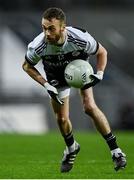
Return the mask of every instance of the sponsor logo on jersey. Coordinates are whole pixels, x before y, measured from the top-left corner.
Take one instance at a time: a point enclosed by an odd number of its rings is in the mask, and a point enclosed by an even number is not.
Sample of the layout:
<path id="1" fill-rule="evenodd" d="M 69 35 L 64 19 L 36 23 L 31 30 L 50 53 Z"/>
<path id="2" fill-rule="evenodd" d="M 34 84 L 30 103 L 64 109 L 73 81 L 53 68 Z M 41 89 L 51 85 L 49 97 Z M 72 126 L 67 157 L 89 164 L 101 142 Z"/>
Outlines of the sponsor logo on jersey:
<path id="1" fill-rule="evenodd" d="M 41 56 L 41 57 L 43 61 L 44 67 L 46 63 L 48 66 L 58 67 L 59 65 L 59 67 L 67 65 L 68 63 L 76 59 L 85 59 L 85 61 L 88 57 L 88 54 L 83 51 L 85 50 L 78 50 L 80 51 L 75 51 L 66 53 L 66 54 L 50 55 Z"/>

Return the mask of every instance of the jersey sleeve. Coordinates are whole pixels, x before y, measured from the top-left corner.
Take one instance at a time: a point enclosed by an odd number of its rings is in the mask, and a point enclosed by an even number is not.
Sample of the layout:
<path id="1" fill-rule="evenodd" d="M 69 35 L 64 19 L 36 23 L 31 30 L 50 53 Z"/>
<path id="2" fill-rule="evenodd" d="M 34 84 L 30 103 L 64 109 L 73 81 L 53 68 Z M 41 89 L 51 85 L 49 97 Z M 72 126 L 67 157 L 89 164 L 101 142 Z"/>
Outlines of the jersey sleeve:
<path id="1" fill-rule="evenodd" d="M 87 43 L 86 49 L 85 49 L 87 53 L 92 55 L 96 54 L 97 51 L 99 47 L 99 43 L 87 32 L 85 33 L 86 37 Z"/>
<path id="2" fill-rule="evenodd" d="M 36 53 L 36 49 L 34 43 L 34 41 L 30 42 L 32 43 L 29 43 L 26 55 L 25 56 L 26 61 L 32 65 L 36 65 L 41 59 L 41 57 Z"/>

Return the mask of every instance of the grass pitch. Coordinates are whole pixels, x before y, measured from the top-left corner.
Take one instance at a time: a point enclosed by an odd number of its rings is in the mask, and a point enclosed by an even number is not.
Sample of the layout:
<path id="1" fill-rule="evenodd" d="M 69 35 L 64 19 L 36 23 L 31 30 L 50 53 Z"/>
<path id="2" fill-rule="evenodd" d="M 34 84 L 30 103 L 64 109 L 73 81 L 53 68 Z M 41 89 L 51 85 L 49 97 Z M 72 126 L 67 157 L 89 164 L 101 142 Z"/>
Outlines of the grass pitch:
<path id="1" fill-rule="evenodd" d="M 0 179 L 62 179 L 134 179 L 134 132 L 116 132 L 118 143 L 127 155 L 128 164 L 125 170 L 117 172 L 114 171 L 110 153 L 108 148 L 103 139 L 98 133 L 75 133 L 76 140 L 80 143 L 81 147 L 81 151 L 76 159 L 75 164 L 71 172 L 67 173 L 60 173 L 59 169 L 63 151 L 64 147 L 64 143 L 62 138 L 59 133 L 55 132 L 49 132 L 48 134 L 35 136 L 29 135 L 19 135 L 15 134 L 11 135 L 0 134 Z"/>

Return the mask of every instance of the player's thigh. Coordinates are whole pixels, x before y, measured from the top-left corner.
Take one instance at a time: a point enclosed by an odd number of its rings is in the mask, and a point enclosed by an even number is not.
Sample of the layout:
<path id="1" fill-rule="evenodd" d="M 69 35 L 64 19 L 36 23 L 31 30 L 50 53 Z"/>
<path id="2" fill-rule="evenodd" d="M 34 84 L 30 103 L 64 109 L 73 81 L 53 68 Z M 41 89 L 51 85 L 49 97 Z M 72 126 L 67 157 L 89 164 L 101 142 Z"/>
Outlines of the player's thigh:
<path id="1" fill-rule="evenodd" d="M 82 102 L 84 106 L 94 106 L 95 104 L 94 96 L 93 93 L 93 89 L 91 88 L 89 88 L 85 90 L 80 90 L 81 98 L 82 98 Z"/>
<path id="2" fill-rule="evenodd" d="M 64 102 L 64 104 L 62 105 L 59 104 L 52 99 L 51 100 L 52 107 L 55 114 L 58 119 L 68 119 L 69 117 L 69 96 L 66 97 L 62 99 Z"/>

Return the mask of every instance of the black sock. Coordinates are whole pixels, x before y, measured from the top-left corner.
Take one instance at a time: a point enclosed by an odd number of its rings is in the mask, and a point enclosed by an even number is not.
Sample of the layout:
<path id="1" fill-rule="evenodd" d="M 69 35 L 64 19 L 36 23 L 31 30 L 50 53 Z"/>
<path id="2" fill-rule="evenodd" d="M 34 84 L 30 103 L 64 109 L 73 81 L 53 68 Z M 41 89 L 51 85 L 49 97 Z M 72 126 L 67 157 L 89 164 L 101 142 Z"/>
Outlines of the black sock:
<path id="1" fill-rule="evenodd" d="M 107 143 L 110 149 L 110 150 L 114 150 L 114 149 L 118 148 L 118 146 L 116 142 L 116 137 L 110 132 L 109 134 L 105 135 L 103 135 L 103 136 Z"/>
<path id="2" fill-rule="evenodd" d="M 68 147 L 72 145 L 74 143 L 74 139 L 72 131 L 68 134 L 63 136 L 66 144 Z"/>

